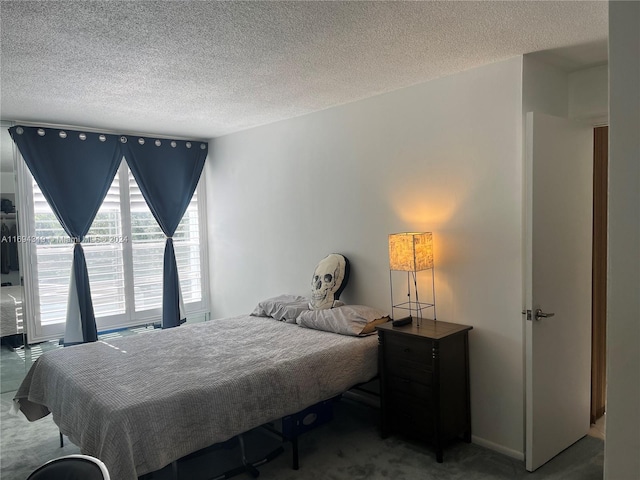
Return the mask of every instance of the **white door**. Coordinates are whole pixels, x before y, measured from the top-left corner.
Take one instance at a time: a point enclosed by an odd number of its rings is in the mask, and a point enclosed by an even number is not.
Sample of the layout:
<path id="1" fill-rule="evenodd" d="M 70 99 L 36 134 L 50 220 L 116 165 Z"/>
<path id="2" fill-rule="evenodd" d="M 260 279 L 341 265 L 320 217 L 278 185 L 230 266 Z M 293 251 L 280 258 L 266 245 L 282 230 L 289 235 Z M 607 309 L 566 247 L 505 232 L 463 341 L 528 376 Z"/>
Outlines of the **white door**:
<path id="1" fill-rule="evenodd" d="M 531 320 L 526 320 L 526 469 L 533 471 L 587 434 L 590 424 L 591 292 L 593 135 L 591 127 L 560 118 L 529 112 L 526 118 L 526 151 L 525 174 L 526 199 L 525 234 L 525 310 L 530 310 Z M 548 317 L 536 316 L 536 310 Z"/>

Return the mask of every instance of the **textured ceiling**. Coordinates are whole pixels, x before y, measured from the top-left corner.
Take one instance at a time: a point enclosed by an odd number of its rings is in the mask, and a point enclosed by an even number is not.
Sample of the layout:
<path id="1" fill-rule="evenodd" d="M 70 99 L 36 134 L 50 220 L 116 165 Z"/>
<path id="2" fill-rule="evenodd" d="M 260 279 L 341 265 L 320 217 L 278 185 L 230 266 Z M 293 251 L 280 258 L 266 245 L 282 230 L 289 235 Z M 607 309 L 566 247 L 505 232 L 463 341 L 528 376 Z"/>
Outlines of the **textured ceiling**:
<path id="1" fill-rule="evenodd" d="M 544 51 L 545 59 L 570 70 L 606 62 L 607 5 L 606 1 L 338 2 L 70 1 L 0 1 L 1 34 L 1 93 L 0 114 L 3 119 L 66 124 L 131 132 L 209 138 L 342 104 L 529 52 Z"/>

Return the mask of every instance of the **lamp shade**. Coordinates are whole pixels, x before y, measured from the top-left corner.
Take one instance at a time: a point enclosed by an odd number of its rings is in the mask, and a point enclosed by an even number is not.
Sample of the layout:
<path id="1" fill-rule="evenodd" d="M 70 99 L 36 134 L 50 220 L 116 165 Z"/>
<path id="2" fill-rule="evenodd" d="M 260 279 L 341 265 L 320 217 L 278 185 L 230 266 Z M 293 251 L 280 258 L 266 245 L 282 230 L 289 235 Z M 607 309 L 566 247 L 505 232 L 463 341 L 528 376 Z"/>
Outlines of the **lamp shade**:
<path id="1" fill-rule="evenodd" d="M 399 271 L 419 271 L 433 268 L 433 245 L 431 232 L 407 232 L 403 233 L 389 234 L 389 250 L 390 270 Z"/>

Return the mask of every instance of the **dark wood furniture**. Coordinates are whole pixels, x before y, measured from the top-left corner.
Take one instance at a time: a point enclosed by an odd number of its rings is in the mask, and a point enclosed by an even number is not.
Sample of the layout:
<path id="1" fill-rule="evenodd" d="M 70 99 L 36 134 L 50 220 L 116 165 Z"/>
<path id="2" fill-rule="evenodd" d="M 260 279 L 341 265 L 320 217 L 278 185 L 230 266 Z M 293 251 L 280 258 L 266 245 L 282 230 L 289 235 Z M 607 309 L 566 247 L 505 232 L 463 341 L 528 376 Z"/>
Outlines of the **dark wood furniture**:
<path id="1" fill-rule="evenodd" d="M 415 323 L 395 328 L 390 322 L 377 327 L 379 338 L 379 368 L 381 384 L 381 432 L 383 437 L 395 432 L 431 443 L 435 447 L 437 463 L 443 462 L 443 448 L 445 443 L 458 437 L 469 443 L 471 438 L 468 332 L 474 327 L 423 319 L 419 328 Z"/>

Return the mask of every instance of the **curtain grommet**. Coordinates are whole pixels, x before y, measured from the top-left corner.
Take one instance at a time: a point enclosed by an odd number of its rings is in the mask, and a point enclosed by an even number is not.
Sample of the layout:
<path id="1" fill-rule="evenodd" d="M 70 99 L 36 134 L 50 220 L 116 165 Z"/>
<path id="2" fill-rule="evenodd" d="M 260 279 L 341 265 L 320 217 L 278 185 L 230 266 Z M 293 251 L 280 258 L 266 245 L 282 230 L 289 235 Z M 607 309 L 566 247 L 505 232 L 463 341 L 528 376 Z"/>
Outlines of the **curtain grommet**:
<path id="1" fill-rule="evenodd" d="M 170 146 L 174 148 L 178 145 L 177 144 L 175 141 L 171 141 L 170 145 L 172 145 Z"/>
<path id="2" fill-rule="evenodd" d="M 41 128 L 40 128 L 37 130 L 37 134 L 40 136 L 45 136 L 45 130 Z"/>
<path id="3" fill-rule="evenodd" d="M 106 137 L 105 135 L 101 134 L 102 135 L 98 135 L 100 136 L 98 137 L 101 142 L 105 142 L 107 138 Z"/>
<path id="4" fill-rule="evenodd" d="M 65 131 L 61 130 L 60 132 L 59 130 L 59 134 L 60 138 L 66 139 L 65 138 L 67 137 L 67 133 Z"/>
<path id="5" fill-rule="evenodd" d="M 155 145 L 158 147 L 162 146 L 161 145 L 161 141 L 158 139 L 156 140 L 155 141 Z"/>
<path id="6" fill-rule="evenodd" d="M 121 136 L 120 138 L 120 142 L 124 144 L 125 143 L 127 143 L 127 137 L 125 136 Z"/>
<path id="7" fill-rule="evenodd" d="M 191 142 L 186 142 L 186 146 L 187 148 L 191 148 Z"/>
<path id="8" fill-rule="evenodd" d="M 202 150 L 206 149 L 206 145 L 205 144 L 201 144 L 200 147 Z"/>
<path id="9" fill-rule="evenodd" d="M 16 129 L 16 133 L 20 135 L 22 135 L 24 133 L 24 129 L 21 127 L 17 127 Z"/>
<path id="10" fill-rule="evenodd" d="M 83 141 L 86 140 L 87 137 L 85 133 L 80 133 L 79 135 L 79 139 Z"/>
<path id="11" fill-rule="evenodd" d="M 140 138 L 139 137 L 138 142 L 140 145 L 144 145 L 145 141 L 144 138 Z"/>

